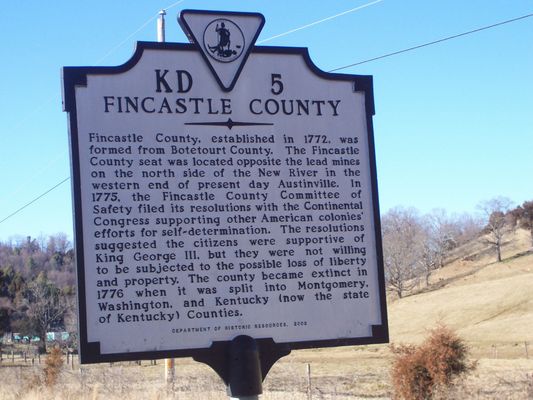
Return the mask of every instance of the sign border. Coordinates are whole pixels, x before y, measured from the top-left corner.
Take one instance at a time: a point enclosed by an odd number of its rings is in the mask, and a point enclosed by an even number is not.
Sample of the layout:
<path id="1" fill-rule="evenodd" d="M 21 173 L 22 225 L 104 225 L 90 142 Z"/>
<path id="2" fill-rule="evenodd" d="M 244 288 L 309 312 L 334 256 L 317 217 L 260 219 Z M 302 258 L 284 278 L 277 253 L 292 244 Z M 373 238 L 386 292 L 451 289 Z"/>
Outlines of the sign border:
<path id="1" fill-rule="evenodd" d="M 71 160 L 71 187 L 73 199 L 74 234 L 77 281 L 79 342 L 80 363 L 85 364 L 91 363 L 186 357 L 192 357 L 198 361 L 210 364 L 216 363 L 209 354 L 218 348 L 225 348 L 230 342 L 223 341 L 215 342 L 208 348 L 201 348 L 100 354 L 100 342 L 88 342 L 86 302 L 83 232 L 80 163 L 78 141 L 77 108 L 75 97 L 76 88 L 87 86 L 87 75 L 111 75 L 123 73 L 133 68 L 141 58 L 145 50 L 178 51 L 198 51 L 196 45 L 181 43 L 137 42 L 134 54 L 125 64 L 111 67 L 62 67 L 63 110 L 68 113 L 69 141 Z M 373 214 L 377 260 L 377 274 L 382 325 L 372 325 L 372 335 L 365 337 L 274 343 L 271 338 L 263 339 L 256 339 L 260 346 L 271 350 L 279 356 L 273 360 L 265 360 L 269 370 L 277 359 L 293 350 L 302 349 L 385 343 L 389 342 L 388 322 L 379 206 L 375 149 L 372 117 L 375 113 L 373 93 L 373 77 L 368 75 L 359 75 L 332 73 L 325 72 L 316 67 L 310 58 L 307 47 L 254 46 L 250 53 L 261 54 L 296 55 L 303 57 L 305 64 L 315 75 L 328 80 L 353 82 L 353 92 L 364 92 L 367 129 Z"/>

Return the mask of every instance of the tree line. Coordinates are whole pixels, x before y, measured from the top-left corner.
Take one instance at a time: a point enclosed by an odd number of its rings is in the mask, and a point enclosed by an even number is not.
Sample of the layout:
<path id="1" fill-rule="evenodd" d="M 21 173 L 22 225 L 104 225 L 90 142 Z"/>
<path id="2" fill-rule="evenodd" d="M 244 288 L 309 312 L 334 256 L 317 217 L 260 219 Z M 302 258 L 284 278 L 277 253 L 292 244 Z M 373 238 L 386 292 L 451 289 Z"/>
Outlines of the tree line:
<path id="1" fill-rule="evenodd" d="M 46 333 L 50 331 L 75 331 L 75 312 L 74 308 L 75 280 L 74 251 L 65 234 L 59 234 L 45 238 L 33 239 L 29 237 L 22 239 L 13 239 L 5 243 L 0 243 L 0 337 L 9 332 L 15 332 L 30 338 L 39 338 L 38 347 L 40 352 L 46 351 Z"/>
<path id="2" fill-rule="evenodd" d="M 481 238 L 482 242 L 494 249 L 497 263 L 502 261 L 501 251 L 507 236 L 518 227 L 530 231 L 533 246 L 533 201 L 528 201 L 513 209 L 511 200 L 504 197 L 497 197 L 478 204 L 479 215 L 464 214 L 457 216 L 450 216 L 442 208 L 423 215 L 415 208 L 394 207 L 382 216 L 382 230 L 385 276 L 388 289 L 392 291 L 400 298 L 420 284 L 422 279 L 428 287 L 431 274 L 436 270 L 443 267 L 455 249 L 475 239 Z"/>

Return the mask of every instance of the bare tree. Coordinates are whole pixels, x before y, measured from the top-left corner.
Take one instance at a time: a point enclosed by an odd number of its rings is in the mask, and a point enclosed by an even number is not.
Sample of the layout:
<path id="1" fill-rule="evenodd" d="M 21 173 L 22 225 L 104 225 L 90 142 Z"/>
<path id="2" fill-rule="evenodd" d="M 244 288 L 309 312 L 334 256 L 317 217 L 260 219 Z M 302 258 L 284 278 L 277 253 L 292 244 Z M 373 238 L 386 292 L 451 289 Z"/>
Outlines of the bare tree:
<path id="1" fill-rule="evenodd" d="M 468 213 L 465 213 L 454 217 L 453 223 L 455 231 L 455 240 L 458 246 L 465 244 L 479 237 L 479 236 L 483 229 L 483 222 L 478 216 L 472 215 Z"/>
<path id="2" fill-rule="evenodd" d="M 431 257 L 432 258 L 436 268 L 442 268 L 444 265 L 446 257 L 450 251 L 459 245 L 458 236 L 459 236 L 458 227 L 454 220 L 450 217 L 449 217 L 444 209 L 436 209 L 424 217 L 424 226 L 426 231 L 427 241 L 426 245 L 433 254 Z"/>
<path id="3" fill-rule="evenodd" d="M 12 302 L 8 297 L 0 297 L 0 337 L 9 330 L 10 322 L 10 315 L 13 309 Z M 0 273 L 1 275 L 1 270 Z"/>
<path id="4" fill-rule="evenodd" d="M 424 275 L 425 281 L 426 286 L 429 286 L 429 280 L 433 271 L 439 268 L 442 262 L 442 258 L 438 250 L 434 247 L 430 236 L 429 235 L 422 239 L 422 246 L 421 257 L 419 261 Z"/>
<path id="5" fill-rule="evenodd" d="M 501 250 L 504 240 L 505 235 L 507 234 L 509 230 L 507 226 L 508 219 L 507 215 L 512 203 L 510 199 L 505 197 L 498 197 L 482 202 L 477 206 L 484 215 L 486 224 L 484 230 L 487 235 L 485 242 L 496 249 L 498 262 L 502 262 Z"/>
<path id="6" fill-rule="evenodd" d="M 63 233 L 58 233 L 58 234 L 50 236 L 47 243 L 46 247 L 46 251 L 50 254 L 58 253 L 66 253 L 70 247 L 70 243 L 69 243 L 67 235 Z"/>
<path id="7" fill-rule="evenodd" d="M 50 329 L 63 323 L 63 319 L 70 307 L 67 297 L 62 293 L 60 289 L 47 279 L 45 275 L 41 273 L 36 279 L 28 284 L 26 292 L 24 306 L 30 325 L 40 339 L 39 350 L 46 353 L 46 334 Z"/>
<path id="8" fill-rule="evenodd" d="M 420 262 L 423 251 L 422 243 L 423 235 L 423 231 L 420 222 L 420 217 L 415 209 L 395 208 L 386 213 L 382 219 L 382 227 L 385 273 L 388 286 L 401 298 L 406 292 L 412 289 L 418 284 L 418 280 L 420 273 Z"/>

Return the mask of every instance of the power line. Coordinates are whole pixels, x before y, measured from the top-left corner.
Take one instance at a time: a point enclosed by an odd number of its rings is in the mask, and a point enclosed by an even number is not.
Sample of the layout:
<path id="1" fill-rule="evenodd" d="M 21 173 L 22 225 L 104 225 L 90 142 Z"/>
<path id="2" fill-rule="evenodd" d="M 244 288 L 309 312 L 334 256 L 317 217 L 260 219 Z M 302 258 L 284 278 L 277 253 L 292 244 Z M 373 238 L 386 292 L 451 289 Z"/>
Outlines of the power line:
<path id="1" fill-rule="evenodd" d="M 525 15 L 519 17 L 503 21 L 490 25 L 482 27 L 469 31 L 442 38 L 437 40 L 418 45 L 376 57 L 344 66 L 333 69 L 327 72 L 333 72 L 370 62 L 396 55 L 414 50 L 432 45 L 457 38 L 475 33 L 517 21 L 528 18 L 533 16 L 533 13 Z"/>
<path id="2" fill-rule="evenodd" d="M 108 57 L 115 51 L 123 45 L 131 38 L 147 26 L 153 20 L 159 16 L 159 12 L 144 23 L 137 29 L 125 39 L 115 46 L 94 64 L 98 64 Z M 4 222 L 17 214 L 49 193 L 70 179 L 70 177 L 68 177 L 63 180 L 32 200 L 28 203 L 18 209 L 0 221 L 0 224 Z M 37 107 L 32 112 L 37 112 L 41 108 L 51 102 L 54 98 L 54 95 Z M 179 0 L 165 7 L 165 11 L 175 7 L 181 3 L 182 3 L 186 0 Z M 43 169 L 38 174 L 43 174 L 51 163 L 56 161 L 59 157 L 53 160 Z M 17 128 L 25 122 L 20 122 L 20 123 L 14 127 Z M 20 186 L 15 192 L 20 190 L 24 186 Z M 63 154 L 59 155 L 62 156 Z"/>
<path id="3" fill-rule="evenodd" d="M 528 18 L 533 16 L 533 13 L 518 17 L 482 27 L 473 30 L 450 36 L 422 44 L 383 55 L 355 63 L 333 69 L 328 72 L 334 72 L 354 66 L 359 65 L 373 61 L 425 47 L 478 32 L 496 27 Z M 300 30 L 354 11 L 377 3 L 384 0 L 378 0 L 359 7 L 315 22 L 304 26 L 264 40 L 262 42 L 286 35 L 293 32 Z M 7 220 L 52 191 L 70 179 L 70 177 L 68 177 L 63 180 L 34 199 L 0 221 L 0 224 Z M 171 8 L 186 0 L 180 0 L 166 8 Z M 130 37 L 143 28 L 152 18 L 135 32 Z"/>
<path id="4" fill-rule="evenodd" d="M 297 28 L 292 29 L 288 31 L 262 40 L 257 42 L 257 44 L 261 44 L 274 39 L 288 35 L 297 31 L 305 29 L 324 22 L 334 19 L 339 17 L 362 9 L 384 1 L 385 0 L 375 0 L 375 1 L 368 3 L 362 5 L 340 13 L 302 26 Z"/>
<path id="5" fill-rule="evenodd" d="M 164 8 L 163 9 L 167 11 L 168 10 L 172 8 L 173 8 L 181 3 L 182 3 L 186 0 L 179 0 L 170 5 Z"/>
<path id="6" fill-rule="evenodd" d="M 99 64 L 121 47 L 126 43 L 134 36 L 139 32 L 144 29 L 147 25 L 157 18 L 158 14 L 156 14 L 150 18 L 144 23 L 135 31 L 128 36 L 122 41 L 109 50 L 105 55 L 98 60 L 97 59 L 96 64 Z"/>
<path id="7" fill-rule="evenodd" d="M 68 177 L 63 180 L 46 191 L 26 204 L 15 211 L 0 221 L 0 224 L 17 214 L 23 210 L 27 207 L 34 203 L 52 191 L 70 179 L 70 177 Z"/>
<path id="8" fill-rule="evenodd" d="M 50 169 L 52 165 L 62 158 L 66 155 L 67 151 L 65 151 L 58 154 L 55 158 L 50 160 L 43 168 L 38 170 L 27 180 L 17 187 L 10 193 L 7 194 L 6 197 L 12 197 L 16 195 L 23 189 L 27 186 L 27 184 L 36 179 Z"/>
<path id="9" fill-rule="evenodd" d="M 110 50 L 102 57 L 95 63 L 99 64 L 108 57 L 130 40 L 133 37 L 159 16 L 159 12 L 151 17 L 138 28 Z M 185 1 L 186 0 L 180 0 L 170 5 L 165 8 L 167 10 L 172 8 Z"/>

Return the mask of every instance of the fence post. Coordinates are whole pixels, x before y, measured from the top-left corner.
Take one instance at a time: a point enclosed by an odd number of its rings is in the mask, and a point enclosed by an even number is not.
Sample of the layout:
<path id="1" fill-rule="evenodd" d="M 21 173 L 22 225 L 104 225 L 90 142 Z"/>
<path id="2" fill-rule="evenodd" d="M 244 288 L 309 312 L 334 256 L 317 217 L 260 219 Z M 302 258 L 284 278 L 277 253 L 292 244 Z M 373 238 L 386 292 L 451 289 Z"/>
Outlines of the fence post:
<path id="1" fill-rule="evenodd" d="M 526 341 L 524 342 L 526 357 L 526 359 L 529 359 L 528 346 L 528 342 Z"/>
<path id="2" fill-rule="evenodd" d="M 311 367 L 309 363 L 308 363 L 306 368 L 307 374 L 307 396 L 308 400 L 312 400 L 312 391 L 311 372 Z"/>
<path id="3" fill-rule="evenodd" d="M 80 373 L 80 385 L 83 393 L 84 391 L 85 393 L 85 381 L 84 368 L 80 365 L 79 371 Z"/>
<path id="4" fill-rule="evenodd" d="M 167 391 L 174 390 L 175 374 L 175 359 L 173 358 L 169 358 L 165 359 L 165 379 Z"/>

